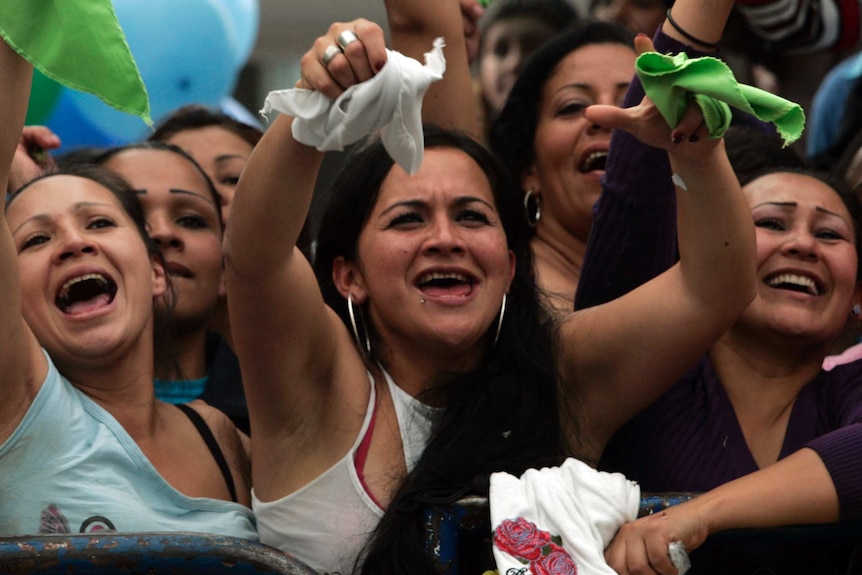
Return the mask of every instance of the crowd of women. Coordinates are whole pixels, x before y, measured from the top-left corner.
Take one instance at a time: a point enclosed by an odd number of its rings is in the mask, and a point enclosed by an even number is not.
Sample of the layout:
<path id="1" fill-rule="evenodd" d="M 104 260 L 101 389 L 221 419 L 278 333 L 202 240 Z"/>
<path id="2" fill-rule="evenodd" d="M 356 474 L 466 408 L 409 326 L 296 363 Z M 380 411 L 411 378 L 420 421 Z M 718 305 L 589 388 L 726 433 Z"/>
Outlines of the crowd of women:
<path id="1" fill-rule="evenodd" d="M 445 38 L 446 73 L 422 95 L 424 158 L 415 173 L 391 159 L 391 143 L 370 133 L 347 155 L 325 198 L 313 198 L 324 154 L 298 136 L 297 118 L 279 114 L 264 133 L 206 109 L 185 107 L 163 121 L 148 141 L 106 150 L 79 150 L 51 156 L 33 151 L 61 149 L 58 138 L 41 127 L 23 127 L 32 66 L 0 41 L 0 178 L 9 190 L 0 231 L 0 344 L 0 535 L 89 531 L 196 531 L 256 539 L 292 554 L 320 573 L 435 573 L 425 549 L 424 507 L 488 493 L 490 474 L 556 466 L 571 456 L 638 481 L 644 490 L 703 492 L 691 501 L 623 526 L 604 554 L 617 573 L 676 573 L 667 545 L 678 540 L 693 552 L 715 533 L 735 528 L 854 522 L 862 513 L 862 364 L 852 360 L 822 369 L 849 321 L 862 314 L 859 207 L 847 181 L 805 169 L 800 159 L 782 150 L 770 126 L 748 119 L 723 138 L 710 136 L 700 107 L 690 101 L 679 123 L 670 127 L 634 75 L 638 54 L 655 51 L 714 57 L 734 0 L 677 0 L 651 40 L 614 24 L 589 21 L 558 25 L 575 12 L 548 10 L 554 22 L 529 24 L 518 40 L 480 20 L 481 9 L 470 1 L 387 1 L 390 48 L 421 61 L 438 36 Z M 332 99 L 373 81 L 392 56 L 380 25 L 360 19 L 332 25 L 304 55 L 297 87 Z M 501 61 L 507 49 L 519 51 L 510 79 L 476 92 L 470 61 L 493 52 Z M 829 559 L 828 570 L 849 568 L 853 544 Z M 312 199 L 324 204 L 320 221 L 308 226 Z M 495 17 L 524 18 L 528 11 L 500 9 Z M 801 545 L 797 568 L 818 551 Z M 721 563 L 705 555 L 699 573 Z"/>

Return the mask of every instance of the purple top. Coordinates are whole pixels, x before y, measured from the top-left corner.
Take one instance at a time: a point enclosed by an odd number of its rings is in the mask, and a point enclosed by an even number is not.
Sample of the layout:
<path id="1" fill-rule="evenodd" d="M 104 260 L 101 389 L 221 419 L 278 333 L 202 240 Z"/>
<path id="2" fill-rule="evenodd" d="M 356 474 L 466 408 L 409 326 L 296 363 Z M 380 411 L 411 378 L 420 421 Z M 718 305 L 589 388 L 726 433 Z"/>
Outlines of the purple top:
<path id="1" fill-rule="evenodd" d="M 730 401 L 709 360 L 705 357 L 698 366 L 690 371 L 664 395 L 618 431 L 605 449 L 600 467 L 620 471 L 630 478 L 638 481 L 645 492 L 705 491 L 759 469 L 748 447 Z M 862 360 L 837 367 L 831 372 L 823 371 L 801 390 L 792 409 L 779 458 L 783 458 L 805 446 L 815 449 L 825 462 L 836 485 L 843 519 L 856 519 L 862 516 L 862 483 L 859 478 L 862 467 L 862 385 Z"/>
<path id="2" fill-rule="evenodd" d="M 608 445 L 601 462 L 640 482 L 645 491 L 703 491 L 758 469 L 744 439 L 731 405 L 707 358 L 703 360 L 667 393 L 618 432 Z M 594 219 L 575 301 L 577 310 L 617 298 L 672 266 L 676 259 L 675 193 L 666 152 L 644 145 L 631 135 L 616 129 L 612 137 L 603 192 L 594 209 Z M 855 362 L 821 374 L 803 389 L 795 403 L 780 457 L 806 446 L 815 450 L 827 466 L 838 493 L 842 520 L 862 519 L 862 416 L 862 362 Z M 685 52 L 694 57 L 704 55 L 658 32 L 654 40 L 657 52 Z M 638 104 L 644 95 L 639 80 L 631 83 L 624 106 Z"/>

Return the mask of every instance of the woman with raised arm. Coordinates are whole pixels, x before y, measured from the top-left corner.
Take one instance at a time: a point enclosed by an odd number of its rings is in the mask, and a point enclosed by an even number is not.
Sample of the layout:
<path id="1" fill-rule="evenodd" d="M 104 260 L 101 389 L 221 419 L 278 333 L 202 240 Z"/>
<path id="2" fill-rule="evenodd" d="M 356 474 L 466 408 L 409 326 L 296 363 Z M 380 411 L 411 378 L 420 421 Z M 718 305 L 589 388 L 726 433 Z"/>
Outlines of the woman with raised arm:
<path id="1" fill-rule="evenodd" d="M 45 175 L 20 188 L 6 203 L 0 226 L 0 293 L 5 305 L 0 321 L 0 496 L 3 503 L 0 532 L 5 535 L 84 532 L 102 529 L 125 531 L 194 531 L 257 539 L 249 502 L 249 481 L 240 434 L 222 413 L 203 407 L 186 411 L 154 399 L 154 333 L 160 318 L 154 311 L 170 303 L 170 286 L 158 248 L 147 235 L 140 205 L 128 185 L 108 172 L 90 167 Z M 0 141 L 0 180 L 5 186 L 26 111 L 32 68 L 4 42 L 0 42 L 0 123 L 4 128 Z"/>
<path id="2" fill-rule="evenodd" d="M 605 555 L 619 573 L 676 573 L 665 556 L 668 541 L 682 540 L 691 551 L 701 545 L 709 534 L 728 529 L 832 522 L 859 518 L 861 497 L 858 422 L 862 416 L 859 389 L 860 365 L 851 364 L 826 373 L 819 368 L 831 344 L 858 302 L 858 205 L 833 180 L 815 174 L 776 165 L 760 170 L 748 166 L 740 177 L 757 233 L 757 295 L 749 307 L 702 359 L 662 397 L 614 435 L 602 457 L 601 468 L 625 473 L 647 491 L 709 491 L 691 502 L 668 510 L 664 520 L 641 520 L 625 525 Z M 624 132 L 616 132 L 612 143 L 605 189 L 599 202 L 575 308 L 582 309 L 621 297 L 675 263 L 674 189 L 669 182 L 670 167 L 659 162 L 664 152 L 648 148 Z M 778 572 L 844 572 L 852 542 L 838 540 L 834 533 L 828 541 L 795 539 L 791 546 L 773 534 L 760 538 L 748 531 L 743 541 L 710 542 L 691 556 L 695 569 L 711 572 L 753 572 L 760 567 Z M 701 39 L 700 50 L 719 39 L 726 14 L 720 4 L 679 1 L 673 7 L 674 24 L 665 23 L 654 43 L 661 52 L 678 50 L 685 34 Z M 589 110 L 587 115 L 601 123 L 615 125 L 616 109 Z M 629 105 L 639 102 L 644 92 L 636 81 L 626 98 Z M 653 48 L 647 39 L 640 37 L 641 50 Z M 713 53 L 687 49 L 692 57 Z"/>
<path id="3" fill-rule="evenodd" d="M 611 134 L 610 129 L 586 120 L 582 110 L 593 104 L 621 104 L 634 71 L 635 52 L 632 45 L 633 35 L 620 25 L 584 21 L 564 32 L 535 51 L 520 71 L 505 104 L 488 131 L 489 145 L 503 160 L 518 185 L 512 198 L 522 206 L 522 217 L 530 222 L 536 281 L 551 308 L 564 314 L 571 310 L 592 220 L 592 207 L 599 196 Z M 444 36 L 449 43 L 462 29 L 446 22 L 441 15 L 431 14 L 431 6 L 417 6 L 415 2 L 387 2 L 389 21 L 398 23 L 392 34 L 393 48 L 418 58 L 422 55 L 416 44 L 427 47 L 435 36 Z M 471 121 L 477 113 L 475 102 L 462 102 L 461 118 L 452 109 L 431 107 L 424 111 L 425 120 L 476 133 Z M 456 60 L 447 55 L 447 66 L 456 69 L 432 88 L 441 102 L 455 101 L 464 91 L 459 79 L 461 55 Z M 470 14 L 470 1 L 464 0 L 466 14 Z"/>
<path id="4" fill-rule="evenodd" d="M 293 137 L 294 117 L 278 116 L 251 156 L 238 187 L 225 243 L 228 301 L 252 419 L 253 503 L 263 541 L 295 554 L 321 572 L 416 573 L 435 569 L 423 552 L 422 506 L 430 502 L 453 501 L 468 493 L 487 494 L 488 474 L 550 464 L 563 455 L 557 404 L 558 388 L 565 390 L 566 409 L 578 417 L 565 420 L 565 438 L 596 458 L 612 432 L 656 396 L 656 384 L 677 376 L 708 347 L 750 301 L 753 267 L 751 222 L 719 140 L 673 145 L 670 130 L 649 103 L 629 111 L 630 127 L 650 144 L 667 148 L 674 167 L 690 190 L 679 195 L 683 264 L 621 300 L 552 322 L 540 304 L 533 281 L 526 223 L 508 197 L 510 181 L 486 150 L 470 139 L 448 131 L 427 131 L 424 161 L 412 177 L 391 160 L 379 141 L 373 140 L 351 158 L 333 188 L 333 198 L 322 224 L 314 271 L 296 247 L 322 154 Z M 336 95 L 353 84 L 370 80 L 388 62 L 381 29 L 368 21 L 334 25 L 304 56 L 299 87 Z M 702 133 L 700 115 L 692 108 L 674 135 Z"/>

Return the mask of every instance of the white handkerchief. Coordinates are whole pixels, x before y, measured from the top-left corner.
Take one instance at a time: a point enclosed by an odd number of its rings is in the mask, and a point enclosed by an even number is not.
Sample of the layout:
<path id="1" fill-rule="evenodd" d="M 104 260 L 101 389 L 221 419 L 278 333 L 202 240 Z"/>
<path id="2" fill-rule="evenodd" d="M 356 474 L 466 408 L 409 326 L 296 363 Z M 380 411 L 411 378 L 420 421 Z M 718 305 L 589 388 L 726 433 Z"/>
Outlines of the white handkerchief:
<path id="1" fill-rule="evenodd" d="M 441 37 L 434 41 L 432 51 L 425 54 L 425 65 L 394 51 L 387 50 L 387 63 L 372 79 L 350 87 L 334 101 L 314 90 L 290 89 L 270 92 L 266 98 L 261 114 L 265 116 L 273 110 L 296 117 L 292 126 L 293 136 L 300 142 L 323 151 L 337 151 L 380 129 L 382 143 L 393 160 L 412 176 L 419 168 L 424 154 L 424 141 L 421 116 L 422 99 L 430 84 L 441 79 L 445 70 L 445 60 L 442 49 L 445 44 Z"/>
<path id="2" fill-rule="evenodd" d="M 576 573 L 580 575 L 615 574 L 604 559 L 604 550 L 620 527 L 637 517 L 640 501 L 640 489 L 637 483 L 626 479 L 622 474 L 601 472 L 576 459 L 569 458 L 559 467 L 528 470 L 519 478 L 506 473 L 492 473 L 489 494 L 491 524 L 495 530 L 493 552 L 499 573 Z"/>

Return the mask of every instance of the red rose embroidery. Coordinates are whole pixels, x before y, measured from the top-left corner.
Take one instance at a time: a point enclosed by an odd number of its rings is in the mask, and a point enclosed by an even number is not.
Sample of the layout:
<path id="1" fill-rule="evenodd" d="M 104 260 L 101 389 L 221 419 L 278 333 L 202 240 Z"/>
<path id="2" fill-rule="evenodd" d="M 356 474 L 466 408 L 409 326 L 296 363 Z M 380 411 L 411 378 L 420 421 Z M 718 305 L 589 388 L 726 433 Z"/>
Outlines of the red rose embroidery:
<path id="1" fill-rule="evenodd" d="M 529 561 L 537 560 L 542 554 L 542 548 L 552 542 L 550 534 L 538 529 L 534 523 L 520 517 L 515 520 L 505 520 L 496 528 L 494 536 L 494 544 L 503 551 L 517 558 Z"/>
<path id="2" fill-rule="evenodd" d="M 530 563 L 530 569 L 534 575 L 577 575 L 577 567 L 574 561 L 566 551 L 559 547 L 557 549 L 545 555 Z"/>

